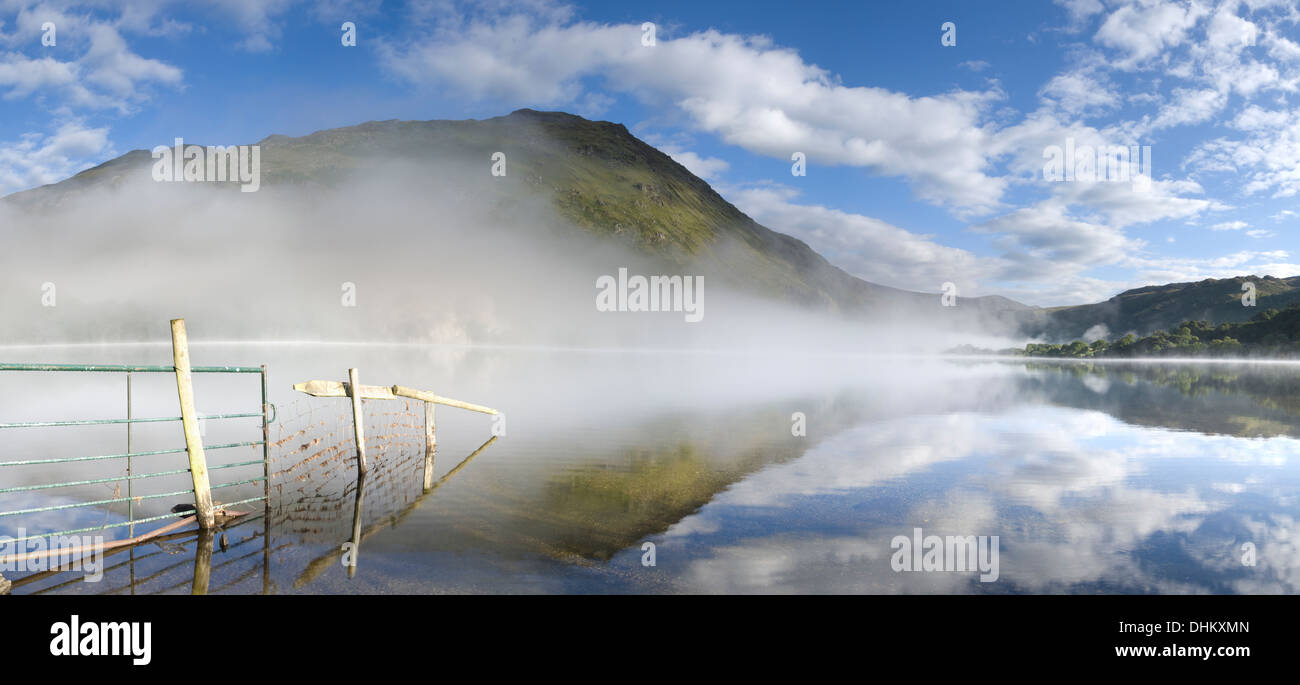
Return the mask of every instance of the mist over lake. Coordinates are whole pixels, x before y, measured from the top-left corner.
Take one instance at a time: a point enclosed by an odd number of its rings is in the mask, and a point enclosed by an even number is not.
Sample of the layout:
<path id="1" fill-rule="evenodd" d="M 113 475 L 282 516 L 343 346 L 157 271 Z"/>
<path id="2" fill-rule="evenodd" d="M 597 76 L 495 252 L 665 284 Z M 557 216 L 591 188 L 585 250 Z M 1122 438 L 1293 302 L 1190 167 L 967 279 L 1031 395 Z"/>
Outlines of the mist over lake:
<path id="1" fill-rule="evenodd" d="M 492 438 L 492 417 L 440 409 L 435 476 L 443 481 L 428 495 L 420 490 L 421 451 L 400 446 L 374 454 L 361 508 L 362 545 L 352 578 L 339 548 L 352 538 L 356 501 L 354 458 L 311 467 L 312 488 L 304 487 L 295 440 L 275 446 L 269 520 L 232 527 L 230 552 L 213 555 L 212 591 L 240 593 L 638 592 L 693 593 L 1295 593 L 1300 576 L 1295 527 L 1300 479 L 1295 459 L 1300 423 L 1299 369 L 1291 365 L 1090 363 L 888 357 L 459 348 L 454 346 L 196 345 L 195 363 L 267 364 L 276 414 L 271 441 L 314 421 L 345 428 L 346 399 L 306 397 L 288 386 L 306 380 L 339 378 L 349 365 L 363 369 L 363 382 L 431 387 L 443 395 L 493 404 L 505 414 L 507 430 L 464 465 L 461 461 Z M 975 572 L 895 572 L 893 540 L 920 528 L 925 536 L 998 536 L 999 579 L 983 584 Z M 102 584 L 64 584 L 54 592 L 189 592 L 192 581 L 192 544 L 129 563 L 120 555 Z M 56 389 L 47 401 L 72 415 L 107 416 L 121 412 L 121 379 L 104 375 Z M 51 363 L 92 356 L 105 363 L 143 364 L 167 353 L 166 345 L 25 348 L 24 357 Z M 122 438 L 118 427 L 46 430 L 45 455 L 110 450 Z M 251 387 L 196 380 L 201 412 L 237 411 L 259 401 Z M 32 516 L 31 525 L 88 525 L 125 516 L 119 506 Z M 234 441 L 257 426 L 210 424 L 207 442 Z M 4 415 L 22 419 L 50 411 L 11 398 L 3 401 Z M 367 401 L 371 409 L 402 422 L 403 402 Z M 180 428 L 172 425 L 137 439 L 177 444 Z M 58 495 L 88 499 L 110 492 L 103 484 Z M 16 588 L 21 594 L 61 584 L 54 578 Z M 213 465 L 247 458 L 237 451 L 208 457 Z M 796 411 L 806 416 L 806 436 L 791 435 Z M 137 407 L 149 408 L 150 387 L 136 385 Z M 1255 566 L 1242 564 L 1245 543 L 1255 546 Z M 24 471 L 35 482 L 63 473 Z M 654 566 L 645 565 L 645 542 L 654 545 Z M 64 501 L 41 495 L 30 497 L 33 505 Z M 263 570 L 263 546 L 270 550 L 271 566 Z M 134 555 L 160 551 L 145 544 Z"/>

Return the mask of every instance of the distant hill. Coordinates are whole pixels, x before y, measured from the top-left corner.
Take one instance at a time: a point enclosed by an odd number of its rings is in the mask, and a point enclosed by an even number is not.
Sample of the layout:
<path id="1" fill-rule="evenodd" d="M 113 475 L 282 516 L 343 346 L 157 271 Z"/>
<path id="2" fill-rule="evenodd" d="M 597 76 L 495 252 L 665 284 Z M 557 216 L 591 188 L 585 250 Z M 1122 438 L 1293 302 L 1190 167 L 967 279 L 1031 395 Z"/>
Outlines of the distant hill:
<path id="1" fill-rule="evenodd" d="M 837 268 L 802 241 L 758 224 L 671 157 L 633 136 L 623 125 L 561 113 L 523 109 L 506 116 L 483 120 L 381 121 L 322 131 L 300 137 L 273 135 L 261 141 L 263 188 L 284 184 L 328 186 L 374 165 L 400 160 L 414 163 L 462 159 L 475 160 L 473 171 L 488 181 L 491 156 L 498 151 L 506 152 L 508 176 L 530 190 L 548 196 L 561 215 L 592 234 L 626 243 L 647 254 L 684 269 L 706 265 L 726 283 L 756 295 L 859 318 L 870 318 L 890 311 L 900 316 L 945 316 L 954 321 L 1032 309 L 1003 297 L 962 298 L 958 312 L 941 310 L 938 294 L 919 293 L 864 281 Z M 3 200 L 29 209 L 62 202 L 70 195 L 94 187 L 111 187 L 134 174 L 148 174 L 153 162 L 149 151 L 136 150 L 56 184 L 12 195 Z"/>
<path id="2" fill-rule="evenodd" d="M 1055 342 L 1067 342 L 1084 338 L 1088 331 L 1100 325 L 1105 327 L 1107 339 L 1115 339 L 1131 332 L 1140 337 L 1157 331 L 1177 328 L 1183 321 L 1206 321 L 1213 325 L 1248 321 L 1258 313 L 1270 308 L 1283 309 L 1300 302 L 1300 277 L 1280 278 L 1269 276 L 1241 276 L 1227 279 L 1211 279 L 1195 282 L 1148 286 L 1125 291 L 1101 303 L 1037 310 L 1017 317 L 1021 330 L 1030 337 L 1039 337 Z M 1243 285 L 1247 282 L 1254 283 L 1256 291 L 1256 307 L 1243 306 Z"/>
<path id="3" fill-rule="evenodd" d="M 986 332 L 1067 342 L 1100 332 L 1113 339 L 1130 332 L 1142 336 L 1195 319 L 1213 324 L 1242 322 L 1268 307 L 1283 309 L 1300 301 L 1300 278 L 1249 277 L 1149 286 L 1126 291 L 1100 303 L 1052 308 L 1031 307 L 1000 296 L 962 298 L 957 309 L 939 307 L 939 293 L 919 293 L 861 280 L 834 266 L 805 243 L 755 222 L 671 157 L 632 135 L 623 125 L 561 113 L 522 109 L 505 116 L 481 120 L 377 121 L 295 137 L 273 135 L 261 140 L 263 188 L 291 185 L 328 189 L 362 171 L 396 161 L 417 165 L 467 159 L 465 177 L 494 182 L 487 173 L 494 152 L 506 152 L 510 186 L 547 198 L 559 215 L 598 239 L 618 241 L 685 273 L 701 267 L 740 291 L 863 320 L 896 315 L 968 330 L 979 324 Z M 12 195 L 0 201 L 31 209 L 62 203 L 92 188 L 111 188 L 141 174 L 147 179 L 154 160 L 148 150 L 136 150 L 55 184 Z M 1257 286 L 1257 308 L 1241 306 L 1241 285 L 1248 280 Z"/>
<path id="4" fill-rule="evenodd" d="M 1248 322 L 1211 324 L 1204 320 L 1187 319 L 1175 329 L 1162 330 L 1140 338 L 1130 333 L 1115 341 L 1097 340 L 1089 344 L 1078 340 L 1069 344 L 1050 344 L 1032 343 L 1026 346 L 1024 354 L 1034 356 L 1082 358 L 1103 357 L 1191 357 L 1206 356 L 1280 358 L 1295 358 L 1300 352 L 1300 304 L 1284 309 L 1270 308 L 1258 311 L 1253 307 L 1254 316 Z"/>

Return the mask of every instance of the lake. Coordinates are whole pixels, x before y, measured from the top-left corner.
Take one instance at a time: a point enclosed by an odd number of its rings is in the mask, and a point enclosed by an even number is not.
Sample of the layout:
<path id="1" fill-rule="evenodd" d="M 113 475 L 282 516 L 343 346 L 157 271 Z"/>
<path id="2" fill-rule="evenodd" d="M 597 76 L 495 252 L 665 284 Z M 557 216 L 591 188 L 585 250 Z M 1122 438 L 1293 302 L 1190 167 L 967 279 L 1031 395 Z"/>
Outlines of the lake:
<path id="1" fill-rule="evenodd" d="M 103 581 L 83 584 L 76 574 L 5 573 L 16 593 L 191 593 L 202 565 L 202 590 L 215 593 L 1295 593 L 1300 585 L 1300 366 L 1279 364 L 1103 363 L 909 357 L 778 356 L 762 353 L 249 343 L 192 345 L 195 365 L 267 364 L 275 412 L 270 517 L 257 502 L 216 541 L 186 533 L 109 555 Z M 289 386 L 308 379 L 343 380 L 354 365 L 365 384 L 409 386 L 502 410 L 505 419 L 439 406 L 434 489 L 423 491 L 422 407 L 408 401 L 367 401 L 370 473 L 358 489 L 347 399 L 306 397 Z M 1 377 L 0 422 L 121 417 L 126 406 L 122 375 L 10 372 Z M 124 428 L 120 425 L 0 431 L 0 461 L 123 452 Z M 171 350 L 165 345 L 2 348 L 5 361 L 168 364 Z M 200 413 L 258 412 L 258 378 L 195 376 Z M 93 526 L 125 519 L 124 504 L 0 518 L 0 534 Z M 117 461 L 0 469 L 0 488 L 121 474 Z M 121 482 L 0 495 L 0 511 L 121 497 Z M 134 416 L 176 416 L 175 381 L 168 374 L 133 374 Z M 261 439 L 259 420 L 206 421 L 205 445 Z M 136 425 L 133 450 L 183 446 L 179 423 Z M 210 466 L 260 459 L 260 446 L 210 451 Z M 184 468 L 184 454 L 137 457 L 137 472 Z M 187 474 L 136 482 L 140 492 L 184 490 Z M 213 493 L 223 503 L 259 496 L 263 485 L 253 482 Z M 165 514 L 182 496 L 141 501 L 136 516 Z M 954 565 L 954 540 L 976 542 L 969 565 Z M 218 471 L 229 481 L 260 476 L 257 464 Z"/>

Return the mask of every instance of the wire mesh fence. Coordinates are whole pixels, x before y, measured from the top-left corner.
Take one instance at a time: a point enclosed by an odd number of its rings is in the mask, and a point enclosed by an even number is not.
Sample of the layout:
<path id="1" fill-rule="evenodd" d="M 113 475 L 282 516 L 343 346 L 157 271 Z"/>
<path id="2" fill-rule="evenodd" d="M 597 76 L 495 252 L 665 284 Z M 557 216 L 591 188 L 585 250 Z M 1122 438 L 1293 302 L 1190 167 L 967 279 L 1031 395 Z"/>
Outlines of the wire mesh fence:
<path id="1" fill-rule="evenodd" d="M 336 542 L 349 536 L 357 484 L 357 453 L 350 406 L 334 401 L 306 397 L 281 408 L 271 442 L 271 483 L 272 517 L 278 531 L 312 542 Z M 373 518 L 402 508 L 422 494 L 421 475 L 424 467 L 425 437 L 423 402 L 412 400 L 369 400 L 364 403 L 366 448 L 371 460 L 365 480 L 367 510 Z"/>
<path id="2" fill-rule="evenodd" d="M 124 374 L 126 416 L 113 416 L 115 400 L 83 380 L 38 392 L 44 403 L 35 414 L 20 408 L 16 421 L 0 423 L 0 563 L 19 558 L 2 547 L 86 533 L 93 537 L 98 556 L 127 556 L 107 569 L 129 574 L 102 592 L 138 591 L 140 569 L 145 584 L 183 572 L 183 563 L 167 563 L 166 557 L 193 548 L 191 588 L 198 595 L 210 591 L 212 571 L 240 561 L 237 577 L 215 587 L 247 587 L 260 566 L 263 592 L 272 591 L 272 554 L 287 547 L 308 546 L 323 550 L 298 576 L 294 588 L 320 574 L 349 543 L 354 548 L 380 528 L 396 524 L 477 454 L 472 455 L 433 484 L 434 403 L 496 415 L 496 410 L 401 386 L 361 386 L 353 377 L 352 384 L 312 380 L 304 396 L 276 408 L 268 402 L 266 367 L 191 367 L 178 350 L 175 367 L 48 364 L 0 364 L 0 371 L 64 372 L 52 376 Z M 198 414 L 188 373 L 214 375 L 260 374 L 261 411 L 234 409 Z M 42 564 L 12 581 L 34 594 L 78 588 L 58 575 L 77 568 L 51 549 Z M 132 392 L 132 382 L 145 373 L 158 378 L 167 372 L 177 376 L 171 392 L 180 391 L 181 416 L 153 415 L 174 411 L 177 394 Z M 221 555 L 261 537 L 261 562 L 253 551 L 212 564 L 215 544 Z M 261 518 L 261 530 L 230 544 L 226 533 Z M 51 431 L 46 438 L 23 442 L 4 439 L 6 432 Z M 246 388 L 205 396 L 206 401 L 247 401 Z M 206 494 L 218 513 L 216 524 L 203 522 L 201 493 Z M 98 430 L 88 445 L 68 432 Z M 140 413 L 140 397 L 166 400 Z M 350 402 L 340 402 L 355 384 L 364 394 Z M 184 447 L 176 445 L 176 423 L 184 424 Z M 171 428 L 154 436 L 140 435 L 149 426 Z M 206 452 L 237 455 L 207 463 Z M 47 415 L 80 412 L 99 416 L 80 418 Z M 10 591 L 11 581 L 0 575 L 0 594 Z M 171 592 L 184 585 L 183 578 L 162 588 Z M 252 512 L 230 507 L 263 503 Z M 364 459 L 357 445 L 357 434 L 364 435 Z M 143 535 L 134 535 L 140 524 L 151 524 Z M 0 405 L 10 415 L 16 404 Z"/>

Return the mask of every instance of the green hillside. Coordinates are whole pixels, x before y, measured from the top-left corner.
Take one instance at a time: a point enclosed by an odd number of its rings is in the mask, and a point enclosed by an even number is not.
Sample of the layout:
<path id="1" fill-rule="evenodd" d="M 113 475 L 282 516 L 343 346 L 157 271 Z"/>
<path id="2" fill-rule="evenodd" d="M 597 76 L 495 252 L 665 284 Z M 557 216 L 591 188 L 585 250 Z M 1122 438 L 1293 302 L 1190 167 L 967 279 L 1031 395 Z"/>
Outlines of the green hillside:
<path id="1" fill-rule="evenodd" d="M 485 120 L 381 121 L 321 131 L 300 137 L 273 135 L 262 140 L 262 187 L 307 186 L 327 192 L 339 183 L 385 165 L 460 165 L 466 179 L 480 178 L 489 192 L 468 200 L 511 204 L 526 194 L 545 199 L 560 217 L 598 239 L 622 242 L 672 269 L 712 275 L 716 280 L 755 295 L 858 318 L 892 315 L 937 321 L 956 327 L 983 326 L 986 331 L 1068 344 L 1092 331 L 1113 339 L 1131 332 L 1139 337 L 1178 326 L 1183 321 L 1206 321 L 1213 325 L 1246 321 L 1258 311 L 1300 303 L 1300 277 L 1249 276 L 1150 286 L 1129 290 L 1096 304 L 1039 309 L 997 296 L 962 298 L 956 311 L 940 308 L 938 293 L 917 293 L 861 280 L 834 266 L 800 240 L 759 225 L 680 164 L 630 133 L 622 124 L 588 120 L 573 114 L 524 110 Z M 137 150 L 58 183 L 9 196 L 2 201 L 35 209 L 64 201 L 89 188 L 114 187 L 139 174 L 147 179 L 153 162 L 149 151 Z M 494 180 L 489 172 L 494 152 L 506 154 L 507 178 Z M 1248 280 L 1256 285 L 1257 309 L 1241 306 L 1242 286 Z"/>
<path id="2" fill-rule="evenodd" d="M 1247 322 L 1214 324 L 1204 320 L 1187 320 L 1167 330 L 1159 330 L 1141 338 L 1131 333 L 1112 340 L 1102 339 L 1088 343 L 1078 340 L 1068 344 L 1029 344 L 1023 352 L 1029 356 L 1084 358 L 1101 357 L 1152 357 L 1243 356 L 1275 358 L 1300 356 L 1300 302 L 1284 310 L 1245 308 L 1253 315 Z"/>
<path id="3" fill-rule="evenodd" d="M 863 281 L 834 266 L 800 240 L 757 224 L 679 163 L 634 136 L 621 124 L 588 120 L 571 114 L 522 109 L 506 116 L 482 120 L 384 121 L 322 131 L 300 137 L 273 135 L 261 141 L 263 188 L 287 184 L 327 188 L 365 170 L 394 163 L 462 163 L 469 179 L 480 173 L 485 184 L 493 181 L 489 173 L 493 153 L 504 152 L 507 162 L 507 187 L 547 198 L 564 218 L 594 235 L 627 243 L 640 252 L 684 269 L 700 269 L 748 293 L 854 317 L 865 317 L 891 311 L 906 315 L 938 310 L 939 295 L 916 293 Z M 60 202 L 70 193 L 97 186 L 113 186 L 133 174 L 148 174 L 153 161 L 148 151 L 137 150 L 60 183 L 9 196 L 6 201 L 30 208 Z M 1003 297 L 965 298 L 960 303 L 965 313 L 1016 311 L 1026 307 Z M 491 201 L 508 201 L 509 193 L 497 193 Z"/>
<path id="4" fill-rule="evenodd" d="M 1251 275 L 1225 279 L 1211 279 L 1195 282 L 1148 286 L 1126 291 L 1099 303 L 1026 312 L 1018 318 L 1021 329 L 1026 335 L 1056 342 L 1067 342 L 1082 338 L 1088 330 L 1101 324 L 1106 327 L 1106 337 L 1115 338 L 1130 333 L 1143 337 L 1159 330 L 1178 328 L 1183 321 L 1206 321 L 1213 325 L 1248 321 L 1258 312 L 1271 308 L 1283 309 L 1300 302 L 1300 277 L 1284 278 Z M 1243 306 L 1243 284 L 1249 281 L 1256 286 L 1256 307 Z"/>

